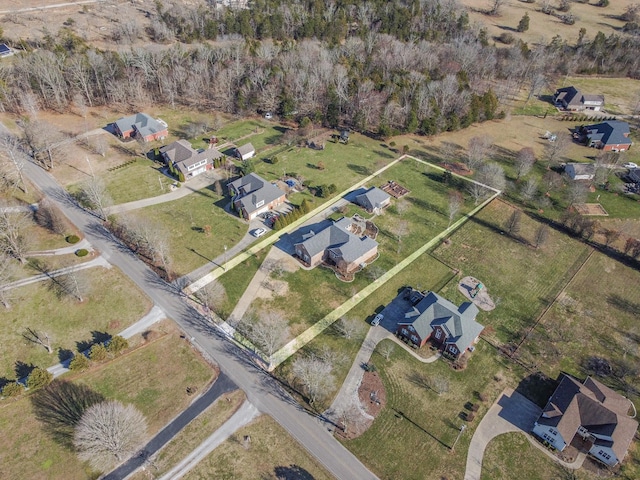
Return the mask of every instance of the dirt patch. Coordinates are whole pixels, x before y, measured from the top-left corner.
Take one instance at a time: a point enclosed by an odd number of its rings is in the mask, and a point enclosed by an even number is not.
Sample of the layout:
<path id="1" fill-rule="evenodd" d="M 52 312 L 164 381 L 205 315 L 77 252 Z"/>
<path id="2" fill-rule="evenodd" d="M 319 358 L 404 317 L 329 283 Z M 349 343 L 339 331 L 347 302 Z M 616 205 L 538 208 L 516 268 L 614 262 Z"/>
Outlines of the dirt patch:
<path id="1" fill-rule="evenodd" d="M 362 408 L 370 417 L 364 416 L 360 410 L 354 407 L 348 414 L 338 421 L 338 427 L 335 431 L 336 436 L 346 439 L 353 439 L 358 437 L 364 433 L 371 425 L 374 419 L 385 407 L 387 402 L 385 389 L 381 379 L 376 372 L 369 372 L 365 371 L 360 385 L 358 391 L 359 400 Z"/>
<path id="2" fill-rule="evenodd" d="M 270 299 L 276 296 L 283 296 L 287 294 L 289 290 L 289 286 L 288 282 L 271 278 L 267 278 L 261 285 L 256 294 L 256 298 Z"/>
<path id="3" fill-rule="evenodd" d="M 467 276 L 460 281 L 458 285 L 458 290 L 469 300 L 482 310 L 487 311 L 495 309 L 495 304 L 489 295 L 483 283 L 481 287 L 481 282 L 473 277 Z"/>
<path id="4" fill-rule="evenodd" d="M 390 180 L 385 184 L 380 187 L 380 189 L 397 199 L 406 195 L 411 192 L 404 187 L 394 181 Z"/>
<path id="5" fill-rule="evenodd" d="M 584 203 L 580 204 L 574 204 L 573 206 L 576 211 L 581 215 L 586 216 L 608 216 L 608 214 L 601 204 L 597 203 Z"/>

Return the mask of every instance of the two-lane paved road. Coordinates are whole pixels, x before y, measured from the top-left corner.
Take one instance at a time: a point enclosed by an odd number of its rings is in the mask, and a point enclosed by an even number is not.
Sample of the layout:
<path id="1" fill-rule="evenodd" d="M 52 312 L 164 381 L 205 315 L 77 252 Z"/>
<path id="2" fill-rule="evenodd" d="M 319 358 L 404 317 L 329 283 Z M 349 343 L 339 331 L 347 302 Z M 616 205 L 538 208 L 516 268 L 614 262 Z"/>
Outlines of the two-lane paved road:
<path id="1" fill-rule="evenodd" d="M 298 441 L 336 478 L 347 480 L 357 479 L 362 480 L 377 478 L 352 454 L 329 434 L 327 426 L 307 413 L 287 394 L 283 391 L 272 377 L 259 368 L 242 352 L 218 334 L 211 324 L 186 303 L 180 291 L 165 282 L 129 251 L 121 246 L 102 226 L 96 218 L 76 206 L 64 190 L 57 183 L 54 178 L 35 164 L 28 162 L 25 168 L 25 175 L 48 197 L 52 199 L 110 263 L 116 266 L 146 293 L 156 305 L 160 306 L 168 317 L 176 321 L 219 366 L 222 371 L 240 388 L 245 391 L 250 402 L 262 412 L 270 415 Z"/>

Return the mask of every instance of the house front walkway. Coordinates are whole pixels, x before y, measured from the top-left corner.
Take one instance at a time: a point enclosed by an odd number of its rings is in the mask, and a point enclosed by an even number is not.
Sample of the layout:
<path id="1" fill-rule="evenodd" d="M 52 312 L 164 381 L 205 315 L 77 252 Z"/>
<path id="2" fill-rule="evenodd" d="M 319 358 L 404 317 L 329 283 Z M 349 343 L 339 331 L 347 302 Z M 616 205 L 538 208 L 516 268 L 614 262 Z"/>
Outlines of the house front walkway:
<path id="1" fill-rule="evenodd" d="M 579 454 L 576 462 L 570 463 L 562 461 L 532 438 L 529 433 L 542 410 L 538 406 L 510 388 L 506 388 L 500 395 L 479 424 L 471 440 L 468 453 L 464 480 L 480 480 L 484 453 L 487 446 L 491 440 L 500 435 L 511 432 L 518 432 L 524 434 L 533 445 L 537 447 L 555 461 L 567 468 L 572 469 L 580 468 L 585 458 L 584 454 Z"/>

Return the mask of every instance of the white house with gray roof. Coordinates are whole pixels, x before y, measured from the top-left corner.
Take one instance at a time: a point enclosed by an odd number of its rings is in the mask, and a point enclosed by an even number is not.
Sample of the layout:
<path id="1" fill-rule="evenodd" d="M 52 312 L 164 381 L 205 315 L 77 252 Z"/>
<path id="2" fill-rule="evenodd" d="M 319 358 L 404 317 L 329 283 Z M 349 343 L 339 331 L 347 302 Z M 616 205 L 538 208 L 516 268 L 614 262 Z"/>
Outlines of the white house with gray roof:
<path id="1" fill-rule="evenodd" d="M 313 268 L 324 261 L 334 266 L 342 273 L 350 273 L 376 256 L 378 244 L 375 240 L 367 236 L 360 237 L 351 232 L 352 224 L 350 219 L 344 217 L 316 232 L 312 230 L 303 235 L 301 242 L 295 244 L 295 253 L 302 261 Z"/>
<path id="2" fill-rule="evenodd" d="M 256 152 L 255 149 L 251 143 L 246 144 L 236 148 L 236 153 L 237 157 L 244 161 L 254 157 Z"/>
<path id="3" fill-rule="evenodd" d="M 363 193 L 356 196 L 355 203 L 363 207 L 367 212 L 379 214 L 382 210 L 390 204 L 391 196 L 379 188 L 375 187 L 372 187 Z"/>
<path id="4" fill-rule="evenodd" d="M 413 307 L 405 314 L 405 318 L 397 324 L 396 336 L 418 348 L 423 346 L 429 339 L 443 348 L 444 352 L 456 358 L 477 342 L 484 327 L 475 320 L 479 310 L 472 302 L 464 302 L 458 307 L 448 300 L 433 292 L 429 292 L 417 305 Z"/>
<path id="5" fill-rule="evenodd" d="M 235 208 L 244 219 L 251 220 L 255 218 L 259 215 L 284 203 L 286 199 L 286 194 L 278 187 L 254 173 L 250 173 L 234 181 L 228 183 L 229 192 L 233 197 L 232 202 Z"/>
<path id="6" fill-rule="evenodd" d="M 176 169 L 183 173 L 185 181 L 213 168 L 215 159 L 223 157 L 223 154 L 214 148 L 199 151 L 195 150 L 187 140 L 179 140 L 170 144 L 160 148 L 160 153 L 166 164 L 171 165 Z"/>
<path id="7" fill-rule="evenodd" d="M 116 135 L 122 138 L 134 138 L 139 137 L 145 142 L 165 139 L 168 135 L 168 128 L 167 124 L 144 113 L 140 112 L 120 119 L 113 123 Z"/>

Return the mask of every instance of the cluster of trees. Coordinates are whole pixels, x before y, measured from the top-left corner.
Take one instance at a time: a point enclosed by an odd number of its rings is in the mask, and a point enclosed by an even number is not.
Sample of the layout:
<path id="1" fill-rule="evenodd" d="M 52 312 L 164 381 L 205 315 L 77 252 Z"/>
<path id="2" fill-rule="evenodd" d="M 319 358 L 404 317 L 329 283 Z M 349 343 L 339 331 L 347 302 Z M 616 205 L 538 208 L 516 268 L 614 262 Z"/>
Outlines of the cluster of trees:
<path id="1" fill-rule="evenodd" d="M 312 207 L 310 203 L 307 199 L 303 199 L 300 205 L 296 206 L 288 213 L 279 215 L 275 221 L 273 225 L 273 230 L 279 230 L 287 226 L 296 221 L 311 211 Z"/>

